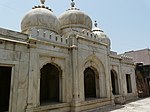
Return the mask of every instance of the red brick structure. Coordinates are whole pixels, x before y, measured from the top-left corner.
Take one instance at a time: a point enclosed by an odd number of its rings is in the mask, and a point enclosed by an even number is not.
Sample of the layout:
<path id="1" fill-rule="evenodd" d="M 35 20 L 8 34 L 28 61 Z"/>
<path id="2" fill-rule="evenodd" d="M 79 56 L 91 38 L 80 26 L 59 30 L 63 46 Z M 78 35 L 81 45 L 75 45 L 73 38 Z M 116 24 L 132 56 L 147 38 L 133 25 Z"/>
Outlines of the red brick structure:
<path id="1" fill-rule="evenodd" d="M 125 55 L 127 55 L 131 57 L 133 57 L 133 61 L 136 63 L 141 63 L 141 62 L 145 65 L 150 65 L 150 50 L 148 47 L 147 49 L 143 49 L 135 51 L 131 51 L 125 52 Z"/>
<path id="2" fill-rule="evenodd" d="M 138 95 L 140 97 L 145 97 L 149 96 L 150 91 L 149 84 L 149 74 L 150 72 L 148 73 L 147 74 L 147 70 L 150 71 L 150 66 L 149 64 L 149 66 L 145 66 L 141 63 L 137 63 L 136 66 L 135 72 L 136 76 L 136 81 L 137 85 Z"/>
<path id="3" fill-rule="evenodd" d="M 127 55 L 131 57 L 133 57 L 134 62 L 136 65 L 135 71 L 136 77 L 137 89 L 139 98 L 140 97 L 145 97 L 150 96 L 150 49 L 148 48 L 146 49 L 145 49 L 134 51 L 125 52 L 125 55 Z"/>

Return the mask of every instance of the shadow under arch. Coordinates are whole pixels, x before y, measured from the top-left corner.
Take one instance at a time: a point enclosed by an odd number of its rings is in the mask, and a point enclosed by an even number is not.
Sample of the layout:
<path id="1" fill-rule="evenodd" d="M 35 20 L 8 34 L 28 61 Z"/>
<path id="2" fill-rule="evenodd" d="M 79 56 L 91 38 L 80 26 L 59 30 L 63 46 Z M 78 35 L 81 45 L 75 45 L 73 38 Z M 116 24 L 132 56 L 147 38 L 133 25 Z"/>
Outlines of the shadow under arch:
<path id="1" fill-rule="evenodd" d="M 45 66 L 49 64 L 53 65 L 54 66 L 61 72 L 62 71 L 61 66 L 60 67 L 57 63 L 51 62 L 49 63 L 47 62 L 41 66 L 40 69 L 40 70 Z"/>
<path id="2" fill-rule="evenodd" d="M 111 79 L 112 91 L 113 95 L 118 95 L 119 93 L 118 81 L 118 77 L 117 72 L 113 69 L 111 69 Z"/>
<path id="3" fill-rule="evenodd" d="M 89 67 L 85 69 L 84 72 L 84 93 L 85 99 L 92 98 L 94 98 L 98 97 L 98 94 L 95 93 L 100 92 L 95 88 L 99 88 L 98 84 L 98 80 L 99 76 L 98 78 L 98 73 L 96 69 L 92 67 Z"/>
<path id="4" fill-rule="evenodd" d="M 92 55 L 88 56 L 83 62 L 83 66 L 85 70 L 86 68 L 91 66 L 92 67 L 94 68 L 92 69 L 96 69 L 98 73 L 99 72 L 104 72 L 105 75 L 105 70 L 104 66 L 102 62 L 99 58 L 94 55 Z"/>
<path id="5" fill-rule="evenodd" d="M 53 63 L 48 63 L 44 65 L 40 70 L 41 75 L 40 82 L 40 104 L 43 105 L 44 105 L 52 103 L 59 103 L 61 100 L 61 79 L 62 71 L 61 69 L 57 64 Z"/>

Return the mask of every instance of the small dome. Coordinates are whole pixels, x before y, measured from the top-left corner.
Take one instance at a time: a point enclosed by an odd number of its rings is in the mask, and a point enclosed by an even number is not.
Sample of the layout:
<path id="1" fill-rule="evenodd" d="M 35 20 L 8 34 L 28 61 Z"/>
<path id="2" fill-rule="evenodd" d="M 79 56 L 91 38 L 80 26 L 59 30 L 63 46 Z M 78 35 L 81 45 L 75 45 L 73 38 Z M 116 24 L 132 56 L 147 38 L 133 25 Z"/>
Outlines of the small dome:
<path id="1" fill-rule="evenodd" d="M 61 14 L 59 18 L 58 18 L 60 22 L 61 29 L 70 28 L 80 28 L 90 30 L 92 29 L 92 21 L 90 17 L 84 13 L 79 10 L 80 9 L 75 8 L 74 4 L 75 6 L 75 4 L 73 1 L 71 4 L 71 8 L 66 11 L 62 14 Z"/>
<path id="2" fill-rule="evenodd" d="M 103 30 L 97 27 L 96 27 L 92 29 L 92 32 L 98 36 L 99 38 L 102 37 L 103 33 L 104 34 Z"/>
<path id="3" fill-rule="evenodd" d="M 60 24 L 56 16 L 54 15 L 53 14 L 50 8 L 49 10 L 48 7 L 43 6 L 45 5 L 39 5 L 41 6 L 36 6 L 30 11 L 26 14 L 22 20 L 21 24 L 21 28 L 22 32 L 27 33 L 28 33 L 28 29 L 29 30 L 32 28 L 43 29 L 52 31 L 56 33 L 59 33 L 60 29 Z"/>
<path id="4" fill-rule="evenodd" d="M 97 21 L 95 21 L 94 26 L 95 26 L 92 30 L 92 32 L 98 36 L 99 38 L 103 36 L 101 35 L 104 35 L 104 31 L 101 29 L 97 27 Z"/>
<path id="5" fill-rule="evenodd" d="M 92 30 L 92 32 L 98 36 L 98 38 L 101 38 L 101 41 L 109 46 L 111 45 L 111 42 L 109 38 L 104 32 L 103 30 L 97 27 L 97 22 L 95 21 L 94 27 L 95 26 Z"/>

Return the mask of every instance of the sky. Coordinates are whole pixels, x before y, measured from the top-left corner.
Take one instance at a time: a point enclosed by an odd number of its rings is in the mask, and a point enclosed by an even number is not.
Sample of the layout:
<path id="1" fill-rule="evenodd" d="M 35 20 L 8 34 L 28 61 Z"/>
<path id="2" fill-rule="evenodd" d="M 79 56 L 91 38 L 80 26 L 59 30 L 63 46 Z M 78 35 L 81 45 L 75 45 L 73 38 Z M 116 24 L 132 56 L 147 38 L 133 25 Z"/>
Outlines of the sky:
<path id="1" fill-rule="evenodd" d="M 94 25 L 94 21 L 97 20 L 99 28 L 103 29 L 106 34 L 107 34 L 111 41 L 111 50 L 121 53 L 128 51 L 149 48 L 150 46 L 150 0 L 75 0 L 76 6 L 79 9 L 85 13 L 90 16 Z M 23 17 L 29 10 L 31 10 L 32 6 L 38 5 L 40 4 L 39 0 L 0 0 L 0 27 L 3 28 L 12 30 L 16 31 L 20 31 L 20 24 Z M 70 6 L 70 4 L 71 0 L 46 0 L 46 1 L 45 5 L 52 9 L 54 14 L 58 17 L 62 13 L 67 10 Z"/>

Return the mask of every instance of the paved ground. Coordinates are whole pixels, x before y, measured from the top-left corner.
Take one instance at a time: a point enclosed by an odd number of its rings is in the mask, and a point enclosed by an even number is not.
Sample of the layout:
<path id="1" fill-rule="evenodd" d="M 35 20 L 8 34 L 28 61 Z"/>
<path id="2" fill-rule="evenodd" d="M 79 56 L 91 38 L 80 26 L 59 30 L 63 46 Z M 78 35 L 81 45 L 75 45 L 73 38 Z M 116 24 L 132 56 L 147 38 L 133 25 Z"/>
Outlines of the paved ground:
<path id="1" fill-rule="evenodd" d="M 92 112 L 150 112 L 150 98 L 146 98 L 144 99 L 139 99 L 135 101 L 127 103 L 127 104 L 122 105 L 118 105 L 108 108 L 100 109 Z"/>

